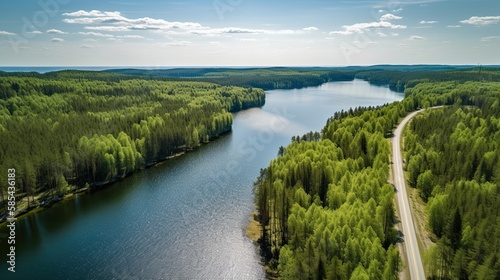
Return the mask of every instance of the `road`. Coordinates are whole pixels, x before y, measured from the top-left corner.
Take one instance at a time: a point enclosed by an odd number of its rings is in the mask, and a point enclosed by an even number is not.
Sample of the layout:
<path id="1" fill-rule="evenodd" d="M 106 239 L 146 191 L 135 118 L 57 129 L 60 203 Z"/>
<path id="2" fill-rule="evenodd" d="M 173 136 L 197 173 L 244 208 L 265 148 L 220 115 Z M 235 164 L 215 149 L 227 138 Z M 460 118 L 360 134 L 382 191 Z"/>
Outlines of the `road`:
<path id="1" fill-rule="evenodd" d="M 417 280 L 426 279 L 418 245 L 411 211 L 409 201 L 406 190 L 406 183 L 403 171 L 403 163 L 401 151 L 401 134 L 406 124 L 415 116 L 424 110 L 419 110 L 408 115 L 398 126 L 394 133 L 393 144 L 393 166 L 394 182 L 397 193 L 397 201 L 398 199 L 400 217 L 404 236 L 404 243 L 407 254 L 408 265 L 410 272 L 411 279 Z"/>

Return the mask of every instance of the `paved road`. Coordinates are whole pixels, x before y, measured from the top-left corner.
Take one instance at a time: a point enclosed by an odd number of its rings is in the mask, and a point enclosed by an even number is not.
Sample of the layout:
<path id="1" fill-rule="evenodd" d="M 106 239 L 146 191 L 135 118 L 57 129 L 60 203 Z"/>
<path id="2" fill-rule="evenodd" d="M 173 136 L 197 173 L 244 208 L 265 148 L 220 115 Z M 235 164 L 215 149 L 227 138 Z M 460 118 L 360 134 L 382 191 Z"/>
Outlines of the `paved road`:
<path id="1" fill-rule="evenodd" d="M 411 279 L 415 280 L 426 279 L 421 259 L 418 245 L 411 211 L 406 189 L 406 185 L 403 170 L 403 164 L 401 150 L 401 135 L 404 127 L 414 116 L 423 111 L 421 110 L 412 113 L 405 118 L 399 125 L 395 131 L 392 144 L 393 146 L 393 166 L 394 182 L 397 192 L 397 197 L 404 238 L 404 242 L 406 250 Z"/>

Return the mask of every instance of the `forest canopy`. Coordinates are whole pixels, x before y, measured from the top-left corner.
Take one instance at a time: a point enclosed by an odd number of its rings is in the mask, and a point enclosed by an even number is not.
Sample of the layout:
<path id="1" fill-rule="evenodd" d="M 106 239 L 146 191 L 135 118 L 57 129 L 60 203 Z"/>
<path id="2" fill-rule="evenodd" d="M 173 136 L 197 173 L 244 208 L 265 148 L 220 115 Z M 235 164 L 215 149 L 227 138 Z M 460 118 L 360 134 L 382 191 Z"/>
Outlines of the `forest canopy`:
<path id="1" fill-rule="evenodd" d="M 500 275 L 500 126 L 500 83 L 467 83 L 459 85 L 445 84 L 420 84 L 407 94 L 454 94 L 460 96 L 469 96 L 468 101 L 460 99 L 452 106 L 445 109 L 432 110 L 414 119 L 406 129 L 405 144 L 408 178 L 411 186 L 417 188 L 422 199 L 427 202 L 426 209 L 429 217 L 427 226 L 436 238 L 436 243 L 427 254 L 427 275 L 439 279 L 497 279 Z"/>
<path id="2" fill-rule="evenodd" d="M 500 272 L 499 199 L 500 158 L 499 151 L 500 82 L 500 71 L 493 69 L 451 67 L 379 67 L 320 68 L 224 69 L 181 69 L 150 71 L 130 69 L 104 72 L 64 71 L 49 73 L 0 74 L 0 169 L 16 168 L 18 196 L 30 202 L 35 195 L 61 196 L 75 188 L 99 186 L 119 179 L 137 170 L 213 139 L 231 129 L 233 112 L 265 104 L 264 89 L 293 88 L 318 85 L 330 81 L 361 79 L 405 93 L 405 100 L 383 106 L 351 109 L 334 113 L 322 131 L 293 137 L 290 146 L 279 148 L 278 155 L 260 174 L 255 183 L 255 202 L 258 208 L 262 234 L 260 242 L 266 263 L 284 279 L 397 279 L 402 266 L 396 244 L 394 189 L 388 182 L 390 163 L 390 146 L 388 140 L 400 119 L 418 108 L 447 105 L 451 108 L 429 112 L 411 122 L 405 136 L 406 162 L 409 181 L 427 204 L 430 228 L 438 241 L 428 254 L 427 275 L 441 279 L 493 279 Z M 6 189 L 2 184 L 0 206 L 4 210 Z M 6 182 L 6 174 L 0 173 L 0 180 Z"/>
<path id="3" fill-rule="evenodd" d="M 265 101 L 265 93 L 259 89 L 222 86 L 210 83 L 161 81 L 142 79 L 121 79 L 115 74 L 101 74 L 90 72 L 82 76 L 71 72 L 64 72 L 62 76 L 52 74 L 43 76 L 36 74 L 0 77 L 0 167 L 4 170 L 15 168 L 18 180 L 17 185 L 19 198 L 48 192 L 57 196 L 67 193 L 71 187 L 97 186 L 119 179 L 134 171 L 164 159 L 184 150 L 194 148 L 232 129 L 232 112 L 263 105 Z M 0 204 L 5 204 L 4 197 L 7 188 L 2 184 Z M 6 174 L 1 173 L 0 180 L 7 181 Z"/>
<path id="4" fill-rule="evenodd" d="M 417 187 L 425 200 L 429 199 L 430 226 L 440 239 L 431 254 L 427 275 L 441 279 L 493 279 L 500 271 L 498 212 L 500 208 L 498 185 L 500 176 L 498 124 L 500 91 L 500 83 L 455 81 L 438 83 L 421 81 L 405 91 L 406 98 L 402 101 L 376 108 L 360 108 L 335 113 L 320 134 L 314 133 L 293 137 L 290 146 L 279 150 L 278 155 L 255 181 L 255 199 L 259 212 L 262 234 L 260 241 L 267 264 L 284 279 L 398 279 L 401 261 L 394 245 L 398 237 L 394 228 L 395 217 L 394 188 L 388 184 L 390 147 L 388 140 L 394 127 L 402 117 L 419 108 L 442 105 L 454 106 L 445 113 L 431 112 L 429 119 L 419 118 L 410 126 L 422 135 L 408 134 L 406 141 L 409 178 L 412 186 Z"/>

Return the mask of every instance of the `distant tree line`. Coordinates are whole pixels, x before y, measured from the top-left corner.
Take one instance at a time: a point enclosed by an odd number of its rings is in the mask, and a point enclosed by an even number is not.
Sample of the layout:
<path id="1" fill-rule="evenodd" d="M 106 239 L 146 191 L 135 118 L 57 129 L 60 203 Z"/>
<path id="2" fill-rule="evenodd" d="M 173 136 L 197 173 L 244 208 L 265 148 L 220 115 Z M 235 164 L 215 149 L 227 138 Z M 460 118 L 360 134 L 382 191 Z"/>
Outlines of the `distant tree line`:
<path id="1" fill-rule="evenodd" d="M 460 83 L 471 81 L 498 82 L 500 81 L 500 68 L 475 68 L 451 70 L 450 69 L 438 70 L 431 70 L 434 68 L 430 68 L 427 70 L 411 70 L 412 68 L 404 70 L 386 70 L 382 69 L 374 70 L 359 70 L 356 74 L 356 78 L 365 80 L 375 85 L 389 86 L 390 89 L 399 92 L 404 92 L 406 88 L 411 88 L 422 82 L 439 82 L 452 81 Z"/>

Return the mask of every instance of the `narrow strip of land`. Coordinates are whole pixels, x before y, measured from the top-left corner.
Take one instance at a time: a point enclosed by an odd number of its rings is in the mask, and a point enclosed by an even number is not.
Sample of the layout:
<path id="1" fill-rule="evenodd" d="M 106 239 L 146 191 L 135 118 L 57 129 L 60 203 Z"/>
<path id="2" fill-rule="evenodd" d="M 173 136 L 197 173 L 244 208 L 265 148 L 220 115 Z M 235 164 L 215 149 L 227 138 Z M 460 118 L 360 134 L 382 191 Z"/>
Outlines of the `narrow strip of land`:
<path id="1" fill-rule="evenodd" d="M 424 110 L 419 110 L 408 115 L 398 126 L 394 133 L 394 138 L 392 143 L 393 153 L 393 170 L 394 182 L 397 194 L 400 216 L 404 237 L 404 242 L 407 254 L 408 265 L 411 278 L 416 280 L 425 279 L 425 273 L 423 267 L 418 245 L 411 211 L 409 201 L 406 190 L 406 183 L 403 168 L 403 163 L 401 151 L 401 134 L 406 124 L 415 116 Z"/>

